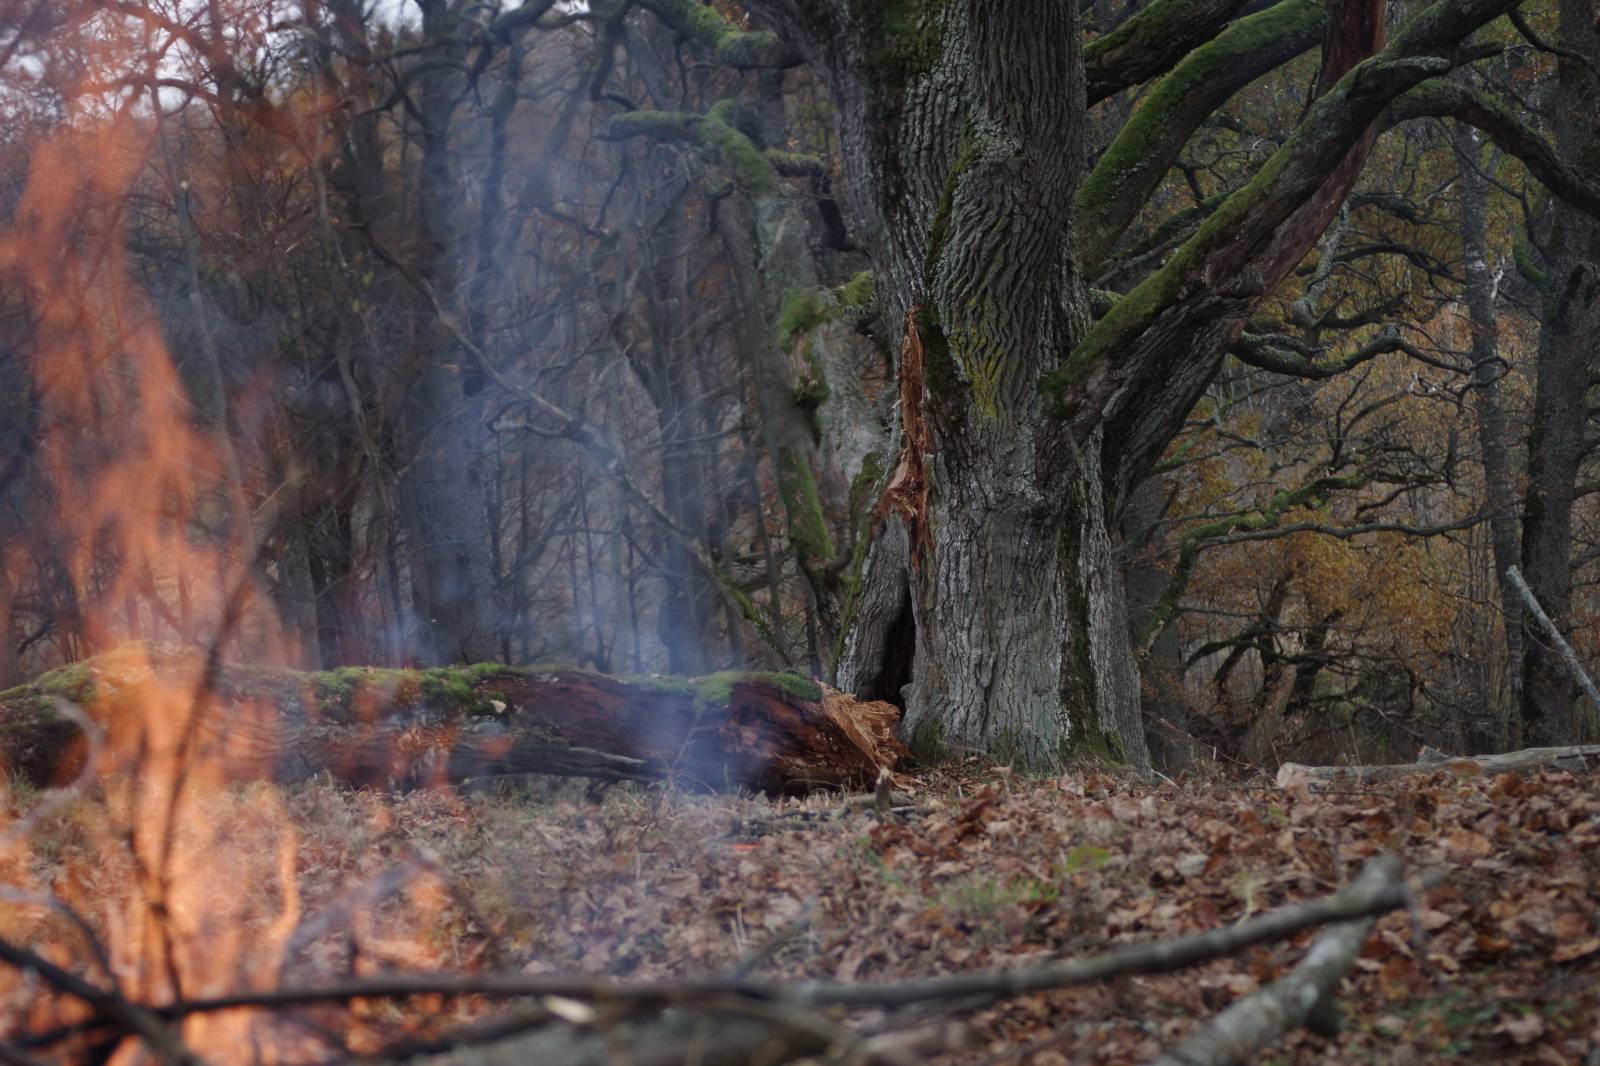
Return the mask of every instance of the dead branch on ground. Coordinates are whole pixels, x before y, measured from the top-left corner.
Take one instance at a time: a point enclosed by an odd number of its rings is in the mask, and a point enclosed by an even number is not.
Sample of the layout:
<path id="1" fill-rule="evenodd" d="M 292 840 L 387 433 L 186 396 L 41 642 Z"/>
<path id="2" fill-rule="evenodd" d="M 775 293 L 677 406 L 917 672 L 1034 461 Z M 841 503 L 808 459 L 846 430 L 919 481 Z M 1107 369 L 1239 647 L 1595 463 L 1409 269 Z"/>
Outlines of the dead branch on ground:
<path id="1" fill-rule="evenodd" d="M 1339 922 L 1294 973 L 1268 990 L 1268 999 L 1212 1023 L 1230 1033 L 1255 1033 L 1263 1042 L 1306 1019 L 1296 1007 L 1278 1002 L 1282 997 L 1327 996 L 1338 963 L 1358 948 L 1376 916 L 1410 904 L 1415 889 L 1397 858 L 1373 858 L 1354 881 L 1332 895 L 1281 908 L 1231 925 L 1168 940 L 1139 944 L 1091 958 L 1061 960 L 1029 967 L 882 983 L 772 982 L 743 976 L 632 982 L 522 974 L 393 974 L 361 978 L 322 987 L 286 988 L 141 1006 L 52 965 L 25 949 L 0 941 L 0 959 L 39 975 L 46 983 L 94 1008 L 96 1035 L 138 1037 L 161 1053 L 174 1049 L 170 1028 L 196 1015 L 247 1008 L 271 1011 L 344 1004 L 359 1000 L 473 996 L 530 1001 L 518 1024 L 499 1029 L 487 1023 L 448 1047 L 457 1048 L 494 1037 L 457 1062 L 531 1061 L 529 1056 L 559 1055 L 560 1061 L 601 1062 L 620 1045 L 639 1050 L 638 1062 L 683 1062 L 689 1049 L 732 1063 L 752 1047 L 784 1052 L 763 1062 L 789 1061 L 859 1039 L 832 1016 L 841 1008 L 891 1010 L 927 1005 L 963 1012 L 1007 997 L 1104 981 L 1128 975 L 1168 973 L 1230 955 L 1251 946 L 1281 941 L 1306 929 Z M 27 1036 L 15 1045 L 23 1051 L 49 1047 L 86 1031 L 79 1025 Z M 430 1050 L 442 1050 L 443 1041 L 429 1041 Z"/>

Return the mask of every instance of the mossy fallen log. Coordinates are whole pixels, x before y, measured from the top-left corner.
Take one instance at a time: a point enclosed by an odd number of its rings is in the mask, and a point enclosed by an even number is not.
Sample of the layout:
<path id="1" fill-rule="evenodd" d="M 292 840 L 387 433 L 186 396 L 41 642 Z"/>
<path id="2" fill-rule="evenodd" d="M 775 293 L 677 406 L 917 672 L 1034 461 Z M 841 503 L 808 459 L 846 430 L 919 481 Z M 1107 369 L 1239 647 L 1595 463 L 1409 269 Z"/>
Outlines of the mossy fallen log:
<path id="1" fill-rule="evenodd" d="M 199 655 L 136 644 L 47 674 L 0 695 L 0 773 L 44 787 L 70 780 L 80 771 L 87 746 L 78 727 L 59 711 L 60 700 L 80 708 L 101 727 L 108 753 L 146 753 L 163 745 L 226 779 L 295 782 L 323 774 L 353 786 L 412 788 L 531 773 L 623 780 L 668 780 L 687 788 L 797 793 L 814 789 L 871 787 L 879 772 L 910 759 L 893 732 L 899 713 L 891 705 L 859 701 L 792 674 L 724 673 L 702 678 L 617 678 L 581 670 L 484 665 L 407 671 L 356 667 L 317 672 L 224 663 L 204 682 L 205 664 Z"/>

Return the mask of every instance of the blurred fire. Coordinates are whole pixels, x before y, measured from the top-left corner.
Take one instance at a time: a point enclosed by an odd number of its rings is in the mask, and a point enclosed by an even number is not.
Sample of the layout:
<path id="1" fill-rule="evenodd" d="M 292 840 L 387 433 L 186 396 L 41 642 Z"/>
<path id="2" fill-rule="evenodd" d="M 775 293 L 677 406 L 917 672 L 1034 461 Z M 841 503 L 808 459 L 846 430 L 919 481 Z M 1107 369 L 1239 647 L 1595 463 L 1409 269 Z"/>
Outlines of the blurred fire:
<path id="1" fill-rule="evenodd" d="M 270 703 L 217 699 L 210 676 L 221 655 L 281 664 L 295 659 L 257 582 L 258 553 L 287 487 L 245 484 L 237 463 L 229 463 L 228 425 L 205 423 L 169 353 L 155 306 L 129 269 L 126 221 L 159 136 L 148 113 L 126 100 L 108 112 L 104 98 L 92 96 L 37 144 L 11 232 L 0 234 L 0 273 L 25 295 L 33 316 L 31 360 L 51 490 L 79 625 L 88 649 L 120 649 L 99 662 L 117 677 L 83 708 L 103 733 L 84 799 L 62 815 L 77 845 L 48 855 L 29 824 L 0 822 L 1 935 L 136 1003 L 153 1004 L 275 987 L 300 918 L 296 833 L 279 790 L 230 784 L 230 736 L 252 736 L 278 712 Z M 258 1012 L 236 1010 L 190 1016 L 174 1031 L 193 1053 L 222 1061 L 295 1059 L 309 1037 Z M 89 1019 L 90 1008 L 10 970 L 0 974 L 0 995 L 14 1003 L 32 1001 L 22 1022 L 33 1032 Z M 202 652 L 176 655 L 138 642 L 152 610 Z M 132 1038 L 111 1049 L 110 1062 L 147 1061 L 149 1046 Z"/>

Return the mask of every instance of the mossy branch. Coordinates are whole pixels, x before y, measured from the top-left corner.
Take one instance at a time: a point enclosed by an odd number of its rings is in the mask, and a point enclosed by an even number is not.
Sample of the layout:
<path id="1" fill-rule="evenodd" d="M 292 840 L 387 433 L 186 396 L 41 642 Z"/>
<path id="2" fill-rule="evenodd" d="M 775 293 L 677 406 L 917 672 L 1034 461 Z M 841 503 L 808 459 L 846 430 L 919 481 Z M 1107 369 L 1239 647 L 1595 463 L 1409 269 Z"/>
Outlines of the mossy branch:
<path id="1" fill-rule="evenodd" d="M 1127 87 L 1138 84 L 1165 71 L 1214 35 L 1247 4 L 1248 0 L 1154 0 L 1112 31 L 1086 45 L 1083 53 L 1088 103 L 1094 104 Z"/>
<path id="2" fill-rule="evenodd" d="M 1151 392 L 1160 393 L 1170 375 L 1169 359 L 1195 358 L 1181 338 L 1203 336 L 1212 325 L 1258 302 L 1265 289 L 1259 267 L 1283 223 L 1317 194 L 1392 99 L 1456 63 L 1481 54 L 1460 44 L 1472 32 L 1515 5 L 1516 0 L 1438 0 L 1410 20 L 1388 47 L 1352 68 L 1312 105 L 1291 135 L 1245 186 L 1231 196 L 1168 261 L 1095 323 L 1058 370 L 1041 383 L 1082 436 L 1102 421 L 1113 400 L 1134 410 Z"/>
<path id="3" fill-rule="evenodd" d="M 621 140 L 638 137 L 656 140 L 685 142 L 716 153 L 732 173 L 737 184 L 752 196 L 763 197 L 775 192 L 782 172 L 769 153 L 764 153 L 743 133 L 732 124 L 732 100 L 720 102 L 704 115 L 682 112 L 643 110 L 620 113 L 611 119 L 604 137 L 610 140 Z M 793 160 L 780 158 L 788 166 Z"/>
<path id="4" fill-rule="evenodd" d="M 1554 146 L 1509 107 L 1466 86 L 1443 80 L 1428 80 L 1392 101 L 1384 115 L 1385 125 L 1422 117 L 1453 117 L 1480 130 L 1505 152 L 1516 157 L 1541 184 L 1572 206 L 1600 221 L 1600 182 L 1564 160 Z"/>
<path id="5" fill-rule="evenodd" d="M 1148 94 L 1097 163 L 1079 191 L 1077 202 L 1082 223 L 1080 253 L 1087 269 L 1092 271 L 1154 192 L 1195 129 L 1229 97 L 1256 78 L 1310 49 L 1321 40 L 1328 21 L 1327 11 L 1313 0 L 1282 0 L 1270 8 L 1236 22 L 1188 56 Z"/>
<path id="6" fill-rule="evenodd" d="M 788 69 L 804 63 L 801 55 L 773 32 L 744 30 L 723 16 L 715 7 L 692 0 L 639 0 L 640 6 L 652 12 L 683 36 L 710 51 L 720 64 L 737 69 Z"/>
<path id="7" fill-rule="evenodd" d="M 1271 372 L 1308 380 L 1324 380 L 1341 374 L 1382 354 L 1402 352 L 1436 366 L 1439 362 L 1407 342 L 1394 330 L 1386 329 L 1373 339 L 1341 356 L 1330 358 L 1312 358 L 1319 353 L 1313 350 L 1309 355 L 1289 349 L 1280 343 L 1284 338 L 1245 333 L 1231 350 L 1231 354 L 1247 365 Z"/>

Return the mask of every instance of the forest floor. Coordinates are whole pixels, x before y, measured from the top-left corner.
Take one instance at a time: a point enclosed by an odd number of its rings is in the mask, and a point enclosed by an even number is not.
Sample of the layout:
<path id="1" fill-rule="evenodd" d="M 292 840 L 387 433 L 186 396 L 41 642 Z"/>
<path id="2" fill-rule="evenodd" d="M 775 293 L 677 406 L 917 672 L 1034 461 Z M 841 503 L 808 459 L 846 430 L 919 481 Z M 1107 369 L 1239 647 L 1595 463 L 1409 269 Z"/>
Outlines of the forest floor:
<path id="1" fill-rule="evenodd" d="M 296 984 L 385 969 L 489 970 L 642 978 L 724 974 L 757 956 L 763 978 L 868 981 L 1018 965 L 1206 929 L 1337 889 L 1379 850 L 1446 876 L 1415 911 L 1383 917 L 1342 991 L 1343 1033 L 1333 1040 L 1297 1032 L 1262 1061 L 1363 1063 L 1477 1061 L 1592 1063 L 1600 1060 L 1600 780 L 1554 773 L 1524 778 L 1421 777 L 1396 790 L 1321 793 L 1212 783 L 1150 789 L 1098 772 L 1042 781 L 972 764 L 910 777 L 915 812 L 881 821 L 871 810 L 839 811 L 837 801 L 694 796 L 618 785 L 595 796 L 577 788 L 385 795 L 317 785 L 229 790 L 235 827 L 212 844 L 219 892 L 250 883 L 250 862 L 264 863 L 255 894 L 294 916 L 303 932 L 279 941 L 278 983 Z M 1282 973 L 1314 933 L 1189 971 L 1015 998 L 941 1026 L 939 1063 L 1136 1063 L 1176 1044 L 1195 1022 Z M 94 803 L 82 801 L 35 829 L 32 871 L 64 895 L 86 901 L 128 873 L 92 851 Z M 493 1012 L 488 1002 L 430 1003 L 430 1027 L 449 1027 Z M 0 1027 L 20 1019 L 26 988 L 0 974 Z M 39 942 L 48 920 L 11 917 L 2 933 Z M 372 1013 L 372 1023 L 408 1023 L 392 1006 Z M 293 927 L 279 918 L 253 922 L 260 935 Z"/>

